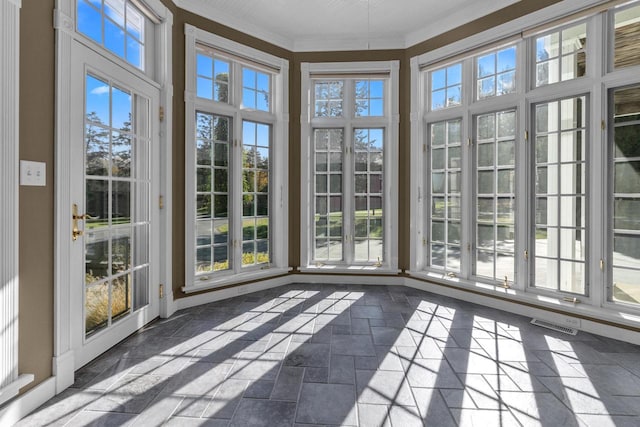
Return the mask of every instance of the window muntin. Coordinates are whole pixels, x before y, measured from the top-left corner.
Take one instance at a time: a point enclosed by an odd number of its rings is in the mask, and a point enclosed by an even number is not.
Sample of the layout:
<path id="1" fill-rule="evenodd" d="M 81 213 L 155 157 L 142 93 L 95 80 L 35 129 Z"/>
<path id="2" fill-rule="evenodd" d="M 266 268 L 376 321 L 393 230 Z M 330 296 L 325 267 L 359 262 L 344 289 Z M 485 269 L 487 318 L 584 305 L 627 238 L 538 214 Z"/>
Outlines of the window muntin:
<path id="1" fill-rule="evenodd" d="M 262 111 L 270 111 L 271 99 L 271 77 L 269 74 L 252 69 L 247 67 L 243 67 L 242 72 L 243 89 L 242 102 L 242 106 L 245 108 L 254 109 Z"/>
<path id="2" fill-rule="evenodd" d="M 612 287 L 610 298 L 615 302 L 621 302 L 640 305 L 640 219 L 639 215 L 640 209 L 640 86 L 612 91 L 613 103 L 613 139 L 609 145 L 609 165 L 612 177 L 609 197 L 612 215 L 609 226 L 610 240 L 609 246 L 610 272 Z"/>
<path id="3" fill-rule="evenodd" d="M 475 181 L 476 197 L 475 210 L 476 216 L 475 275 L 497 281 L 513 281 L 515 276 L 515 208 L 516 204 L 515 171 L 516 156 L 515 152 L 516 124 L 517 115 L 515 109 L 493 113 L 483 114 L 476 117 L 475 150 Z"/>
<path id="4" fill-rule="evenodd" d="M 480 56 L 476 60 L 476 75 L 477 99 L 483 99 L 515 92 L 516 88 L 516 46 L 511 46 L 500 50 Z"/>
<path id="5" fill-rule="evenodd" d="M 338 80 L 334 81 L 314 81 L 314 117 L 339 117 L 343 116 L 344 88 L 344 81 Z"/>
<path id="6" fill-rule="evenodd" d="M 319 262 L 335 262 L 343 260 L 343 157 L 344 129 L 314 129 L 313 133 L 314 155 L 314 182 L 314 234 L 313 259 Z"/>
<path id="7" fill-rule="evenodd" d="M 535 190 L 535 225 L 533 231 L 535 235 L 534 282 L 536 287 L 586 295 L 586 271 L 585 267 L 586 251 L 586 133 L 586 96 L 577 97 L 537 104 L 534 108 L 535 138 Z"/>
<path id="8" fill-rule="evenodd" d="M 536 56 L 535 73 L 536 77 L 535 86 L 537 87 L 577 78 L 586 74 L 586 53 L 587 31 L 586 23 L 582 23 L 535 38 L 535 48 Z"/>
<path id="9" fill-rule="evenodd" d="M 383 190 L 384 128 L 361 128 L 354 130 L 355 189 L 354 194 L 355 211 L 354 218 L 354 259 L 358 262 L 381 262 L 383 258 L 383 222 L 384 218 L 383 211 Z"/>
<path id="10" fill-rule="evenodd" d="M 231 118 L 204 112 L 196 112 L 196 212 L 195 219 L 196 247 L 195 274 L 209 273 L 213 271 L 226 270 L 230 269 L 230 228 L 229 215 L 230 201 L 229 184 L 230 170 L 229 151 L 231 138 L 232 122 Z"/>
<path id="11" fill-rule="evenodd" d="M 243 166 L 242 170 L 243 176 L 242 209 L 242 267 L 270 263 L 269 235 L 270 226 L 269 217 L 269 164 L 271 140 L 271 125 L 245 120 L 243 124 Z"/>
<path id="12" fill-rule="evenodd" d="M 462 101 L 462 63 L 458 63 L 439 69 L 435 70 L 430 73 L 430 90 L 431 110 L 437 110 L 451 107 L 461 105 Z"/>
<path id="13" fill-rule="evenodd" d="M 430 132 L 429 157 L 431 174 L 430 179 L 431 186 L 430 197 L 431 214 L 428 220 L 428 228 L 430 233 L 429 252 L 429 263 L 432 267 L 456 272 L 460 271 L 461 223 L 462 139 L 462 119 L 452 120 L 434 123 L 429 126 Z"/>
<path id="14" fill-rule="evenodd" d="M 198 97 L 224 103 L 230 103 L 229 91 L 230 79 L 230 62 L 208 53 L 198 51 L 196 54 L 196 94 Z"/>
<path id="15" fill-rule="evenodd" d="M 356 105 L 355 114 L 356 117 L 374 116 L 379 117 L 384 115 L 384 80 L 357 80 L 355 83 L 355 101 Z"/>
<path id="16" fill-rule="evenodd" d="M 613 55 L 613 64 L 614 68 L 618 68 L 636 65 L 640 65 L 640 45 L 637 40 L 640 40 L 640 5 L 614 12 Z"/>
<path id="17" fill-rule="evenodd" d="M 77 30 L 97 43 L 141 70 L 145 70 L 145 28 L 148 18 L 127 0 L 77 0 Z"/>

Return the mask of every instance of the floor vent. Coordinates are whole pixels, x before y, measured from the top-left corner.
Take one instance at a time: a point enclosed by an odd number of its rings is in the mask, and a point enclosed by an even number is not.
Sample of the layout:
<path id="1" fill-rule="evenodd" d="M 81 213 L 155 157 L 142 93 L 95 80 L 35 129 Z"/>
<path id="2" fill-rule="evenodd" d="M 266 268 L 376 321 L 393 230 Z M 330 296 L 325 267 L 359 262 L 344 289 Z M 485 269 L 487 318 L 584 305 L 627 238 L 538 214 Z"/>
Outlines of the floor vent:
<path id="1" fill-rule="evenodd" d="M 573 336 L 577 335 L 578 331 L 577 329 L 562 326 L 558 325 L 542 320 L 536 319 L 532 319 L 530 323 L 534 325 L 546 328 L 553 330 Z"/>

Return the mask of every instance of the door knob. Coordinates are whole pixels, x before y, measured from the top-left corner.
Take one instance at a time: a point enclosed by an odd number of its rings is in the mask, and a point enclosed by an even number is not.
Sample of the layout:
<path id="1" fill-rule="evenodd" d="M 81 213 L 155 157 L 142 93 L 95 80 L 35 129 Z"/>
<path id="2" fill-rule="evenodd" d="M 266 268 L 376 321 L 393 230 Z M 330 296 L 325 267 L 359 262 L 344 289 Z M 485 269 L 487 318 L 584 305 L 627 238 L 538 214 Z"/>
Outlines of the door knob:
<path id="1" fill-rule="evenodd" d="M 78 237 L 83 235 L 83 231 L 78 228 L 78 220 L 84 220 L 93 218 L 87 214 L 78 215 L 78 205 L 73 203 L 72 208 L 72 241 L 76 241 Z"/>

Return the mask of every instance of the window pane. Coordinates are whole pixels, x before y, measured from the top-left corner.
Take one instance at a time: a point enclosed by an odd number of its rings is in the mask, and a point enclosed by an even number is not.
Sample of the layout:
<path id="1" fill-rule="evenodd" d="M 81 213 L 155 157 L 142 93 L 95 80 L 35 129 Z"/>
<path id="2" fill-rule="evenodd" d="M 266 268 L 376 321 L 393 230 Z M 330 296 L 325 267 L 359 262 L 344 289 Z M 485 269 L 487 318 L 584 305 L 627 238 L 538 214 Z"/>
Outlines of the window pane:
<path id="1" fill-rule="evenodd" d="M 476 197 L 476 247 L 483 249 L 476 252 L 475 268 L 474 275 L 502 283 L 506 274 L 509 280 L 513 280 L 515 243 L 515 236 L 513 224 L 515 216 L 515 143 L 512 139 L 515 133 L 516 111 L 511 110 L 476 116 L 476 140 L 485 142 L 474 144 L 477 164 L 475 170 L 477 186 Z"/>
<path id="2" fill-rule="evenodd" d="M 640 6 L 635 6 L 615 13 L 614 22 L 614 67 L 623 67 L 636 65 L 640 64 L 640 47 L 637 42 L 640 38 Z"/>
<path id="3" fill-rule="evenodd" d="M 536 86 L 540 86 L 573 79 L 584 75 L 586 71 L 586 45 L 587 39 L 586 24 L 582 23 L 541 37 L 536 38 Z"/>
<path id="4" fill-rule="evenodd" d="M 638 137 L 640 124 L 640 87 L 631 87 L 612 91 L 614 107 L 613 120 L 613 136 L 609 149 L 610 156 L 609 164 L 613 169 L 613 184 L 609 199 L 612 204 L 612 218 L 609 231 L 612 241 L 609 255 L 611 260 L 612 300 L 633 304 L 640 304 L 640 237 L 640 186 L 638 182 L 640 175 L 640 150 L 637 148 L 640 144 Z"/>
<path id="5" fill-rule="evenodd" d="M 460 244 L 460 198 L 454 195 L 460 192 L 461 178 L 461 120 L 452 120 L 430 124 L 430 134 L 432 138 L 428 155 L 430 156 L 432 165 L 430 177 L 431 183 L 431 214 L 428 221 L 431 241 L 441 242 L 445 245 L 431 245 L 430 257 L 429 262 L 432 267 L 443 268 L 454 271 L 459 271 L 459 261 L 460 253 L 458 245 Z"/>
<path id="6" fill-rule="evenodd" d="M 434 110 L 460 105 L 461 101 L 462 81 L 462 64 L 459 63 L 430 73 L 431 77 L 430 97 L 431 99 L 431 109 Z"/>
<path id="7" fill-rule="evenodd" d="M 83 34 L 137 68 L 144 70 L 144 65 L 145 34 L 144 29 L 147 19 L 138 9 L 126 0 L 105 0 L 103 10 L 99 1 L 89 0 L 77 0 L 77 30 Z"/>
<path id="8" fill-rule="evenodd" d="M 584 266 L 586 239 L 585 219 L 586 215 L 585 196 L 586 192 L 585 169 L 586 159 L 585 140 L 583 136 L 586 131 L 585 106 L 586 98 L 578 97 L 536 105 L 535 109 L 536 135 L 536 154 L 535 181 L 536 200 L 535 213 L 536 223 L 541 226 L 535 229 L 536 244 L 535 249 L 535 285 L 555 290 L 582 294 L 586 292 L 585 285 Z M 565 44 L 562 49 L 569 49 Z"/>
<path id="9" fill-rule="evenodd" d="M 316 181 L 315 194 L 314 219 L 315 225 L 313 259 L 319 262 L 338 261 L 342 260 L 342 204 L 341 200 L 342 194 L 342 178 L 343 129 L 314 129 L 314 152 L 316 173 L 315 177 Z"/>
<path id="10" fill-rule="evenodd" d="M 339 117 L 343 115 L 343 81 L 319 81 L 315 83 L 314 97 L 315 101 L 315 117 Z"/>
<path id="11" fill-rule="evenodd" d="M 510 93 L 515 92 L 515 75 L 516 53 L 516 47 L 512 46 L 477 58 L 476 63 L 477 68 L 476 75 L 477 99 L 484 99 L 489 97 L 498 96 Z"/>

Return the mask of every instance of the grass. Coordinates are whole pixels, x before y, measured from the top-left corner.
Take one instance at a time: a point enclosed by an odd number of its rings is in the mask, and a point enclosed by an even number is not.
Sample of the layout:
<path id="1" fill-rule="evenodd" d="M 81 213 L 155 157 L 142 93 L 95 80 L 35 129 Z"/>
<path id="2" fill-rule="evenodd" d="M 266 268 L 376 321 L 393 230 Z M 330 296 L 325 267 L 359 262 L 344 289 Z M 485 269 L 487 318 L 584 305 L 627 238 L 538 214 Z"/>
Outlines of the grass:
<path id="1" fill-rule="evenodd" d="M 111 289 L 111 307 L 109 307 L 109 282 L 105 282 L 94 285 L 91 285 L 86 288 L 85 303 L 85 330 L 88 334 L 108 324 L 109 318 L 114 319 L 120 315 L 126 313 L 130 310 L 131 298 L 131 290 L 128 281 L 127 276 L 123 276 L 114 280 Z M 88 279 L 86 283 L 91 283 Z"/>

